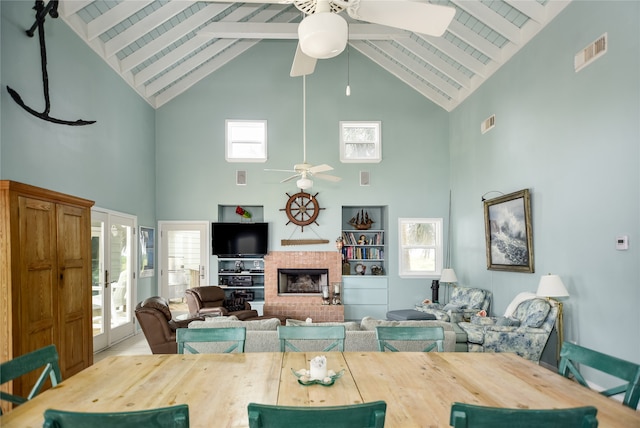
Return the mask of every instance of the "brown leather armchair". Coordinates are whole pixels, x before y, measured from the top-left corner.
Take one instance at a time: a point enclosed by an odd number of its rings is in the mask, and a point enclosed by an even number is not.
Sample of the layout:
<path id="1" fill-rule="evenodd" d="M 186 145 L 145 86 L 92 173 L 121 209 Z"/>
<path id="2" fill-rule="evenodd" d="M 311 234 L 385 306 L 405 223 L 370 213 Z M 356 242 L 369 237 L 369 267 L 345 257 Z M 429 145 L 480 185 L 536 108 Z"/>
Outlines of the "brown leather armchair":
<path id="1" fill-rule="evenodd" d="M 167 300 L 162 297 L 156 296 L 147 298 L 136 306 L 135 313 L 137 319 L 153 354 L 177 354 L 176 328 L 186 328 L 191 321 L 198 320 L 203 320 L 203 317 L 199 317 L 182 320 L 173 320 Z"/>
<path id="2" fill-rule="evenodd" d="M 245 301 L 242 309 L 232 308 L 225 307 L 225 292 L 221 287 L 215 286 L 205 286 L 201 287 L 188 288 L 185 292 L 188 307 L 191 316 L 201 316 L 211 314 L 215 314 L 221 316 L 235 316 L 240 320 L 245 320 L 259 318 L 258 311 L 251 309 L 250 303 Z"/>

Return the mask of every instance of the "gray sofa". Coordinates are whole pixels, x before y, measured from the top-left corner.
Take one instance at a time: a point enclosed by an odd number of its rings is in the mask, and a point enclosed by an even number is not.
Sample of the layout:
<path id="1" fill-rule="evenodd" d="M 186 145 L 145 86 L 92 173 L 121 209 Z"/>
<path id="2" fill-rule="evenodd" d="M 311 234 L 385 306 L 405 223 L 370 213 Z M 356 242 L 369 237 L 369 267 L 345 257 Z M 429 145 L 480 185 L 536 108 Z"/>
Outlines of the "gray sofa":
<path id="1" fill-rule="evenodd" d="M 313 325 L 344 325 L 346 330 L 345 345 L 345 352 L 372 351 L 378 351 L 375 327 L 378 325 L 393 326 L 440 326 L 444 328 L 445 338 L 443 346 L 445 352 L 455 352 L 456 335 L 451 323 L 436 321 L 396 321 L 376 320 L 365 316 L 361 322 L 327 323 L 318 323 Z M 280 344 L 277 332 L 277 326 L 281 324 L 279 319 L 272 319 L 248 321 L 242 321 L 229 317 L 209 318 L 204 321 L 194 321 L 190 323 L 188 328 L 200 328 L 243 327 L 247 329 L 246 333 L 245 352 L 280 352 Z M 202 353 L 210 353 L 221 352 L 226 348 L 225 343 L 200 343 L 191 345 Z M 303 351 L 317 351 L 327 345 L 324 341 L 307 340 L 294 344 Z M 421 351 L 430 342 L 405 342 L 396 346 L 403 351 Z M 287 320 L 286 325 L 308 325 L 303 321 Z"/>

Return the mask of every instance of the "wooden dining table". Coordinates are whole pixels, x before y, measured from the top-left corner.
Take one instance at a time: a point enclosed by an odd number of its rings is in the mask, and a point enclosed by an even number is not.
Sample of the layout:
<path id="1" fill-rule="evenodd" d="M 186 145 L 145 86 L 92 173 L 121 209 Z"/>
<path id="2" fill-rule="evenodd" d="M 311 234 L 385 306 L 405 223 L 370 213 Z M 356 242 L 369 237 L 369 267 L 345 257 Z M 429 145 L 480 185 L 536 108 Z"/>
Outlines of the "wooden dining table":
<path id="1" fill-rule="evenodd" d="M 387 403 L 386 427 L 448 427 L 451 403 L 460 402 L 497 407 L 542 409 L 595 406 L 600 427 L 640 427 L 640 413 L 529 361 L 508 353 L 330 352 L 325 353 L 328 369 L 345 373 L 331 386 L 318 385 L 302 386 L 291 370 L 309 369 L 309 360 L 321 353 L 271 353 L 115 356 L 106 358 L 6 414 L 0 418 L 0 427 L 42 427 L 44 411 L 49 408 L 87 412 L 114 412 L 156 408 L 185 403 L 189 405 L 190 427 L 248 427 L 247 406 L 250 402 L 297 406 L 319 406 L 342 405 L 383 400 Z"/>

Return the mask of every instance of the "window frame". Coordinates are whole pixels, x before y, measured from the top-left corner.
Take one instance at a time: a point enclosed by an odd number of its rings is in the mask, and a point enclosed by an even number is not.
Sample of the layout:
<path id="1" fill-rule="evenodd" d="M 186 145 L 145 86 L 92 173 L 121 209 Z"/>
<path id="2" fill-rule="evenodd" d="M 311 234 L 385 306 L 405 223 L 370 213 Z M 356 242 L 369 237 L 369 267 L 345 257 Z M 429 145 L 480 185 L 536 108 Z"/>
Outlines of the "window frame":
<path id="1" fill-rule="evenodd" d="M 398 245 L 399 263 L 398 268 L 400 277 L 409 278 L 438 278 L 441 276 L 444 263 L 443 256 L 444 252 L 443 247 L 444 243 L 443 234 L 443 218 L 398 218 Z M 403 243 L 403 238 L 402 229 L 405 224 L 432 224 L 435 228 L 435 245 L 411 245 Z M 433 271 L 425 270 L 413 270 L 406 266 L 403 257 L 404 250 L 410 248 L 414 248 L 435 249 L 435 268 Z"/>
<path id="2" fill-rule="evenodd" d="M 251 120 L 229 119 L 225 119 L 225 161 L 230 162 L 237 163 L 241 162 L 246 163 L 262 163 L 266 162 L 268 158 L 267 143 L 267 120 Z M 258 125 L 262 125 L 264 129 L 263 139 L 254 141 L 235 141 L 231 139 L 233 125 L 240 127 L 240 124 L 249 124 L 258 127 Z M 250 144 L 248 143 L 258 144 L 262 152 L 260 157 L 236 157 L 232 156 L 234 144 Z"/>
<path id="3" fill-rule="evenodd" d="M 379 163 L 382 159 L 381 143 L 382 138 L 381 133 L 381 121 L 339 121 L 339 128 L 340 154 L 340 159 L 342 163 Z M 377 138 L 375 141 L 369 142 L 374 144 L 374 152 L 372 156 L 368 157 L 359 157 L 348 155 L 346 148 L 348 144 L 357 144 L 363 142 L 353 141 L 346 141 L 344 129 L 348 127 L 357 128 L 357 127 L 368 128 L 374 128 Z"/>

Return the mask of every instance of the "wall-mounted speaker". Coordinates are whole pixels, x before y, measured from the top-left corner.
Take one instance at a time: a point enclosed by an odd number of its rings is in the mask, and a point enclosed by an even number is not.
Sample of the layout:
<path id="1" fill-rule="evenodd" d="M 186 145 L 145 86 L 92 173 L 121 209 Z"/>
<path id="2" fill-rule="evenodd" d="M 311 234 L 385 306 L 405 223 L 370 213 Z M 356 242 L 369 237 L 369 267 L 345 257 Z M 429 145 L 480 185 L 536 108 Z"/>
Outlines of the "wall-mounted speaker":
<path id="1" fill-rule="evenodd" d="M 360 186 L 369 186 L 370 184 L 370 172 L 368 171 L 360 171 Z"/>
<path id="2" fill-rule="evenodd" d="M 237 171 L 236 172 L 236 185 L 246 185 L 247 183 L 247 171 L 243 170 L 239 170 Z"/>

